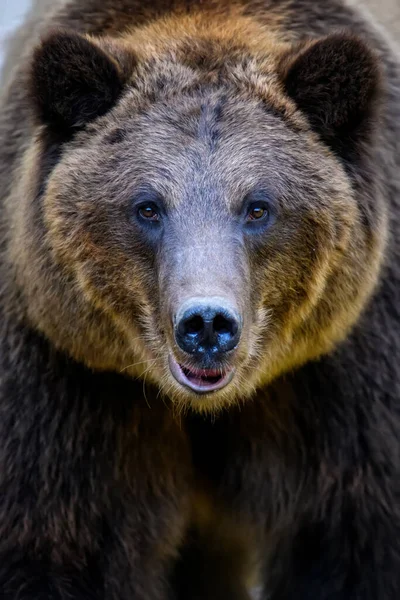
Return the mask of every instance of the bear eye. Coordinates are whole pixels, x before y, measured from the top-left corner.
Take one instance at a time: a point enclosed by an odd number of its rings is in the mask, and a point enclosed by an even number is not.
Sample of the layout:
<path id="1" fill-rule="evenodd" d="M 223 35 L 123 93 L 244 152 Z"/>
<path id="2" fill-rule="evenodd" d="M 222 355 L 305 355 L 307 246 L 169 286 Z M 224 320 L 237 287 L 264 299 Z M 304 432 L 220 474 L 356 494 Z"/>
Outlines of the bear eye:
<path id="1" fill-rule="evenodd" d="M 147 221 L 158 222 L 160 219 L 160 215 L 158 209 L 156 205 L 152 203 L 147 203 L 138 207 L 138 214 L 140 218 Z"/>
<path id="2" fill-rule="evenodd" d="M 149 185 L 138 191 L 129 204 L 129 220 L 134 221 L 135 225 L 139 226 L 143 234 L 152 236 L 151 239 L 155 240 L 154 236 L 160 235 L 163 230 L 163 223 L 166 212 L 163 205 L 163 199 L 161 195 Z"/>
<path id="3" fill-rule="evenodd" d="M 254 202 L 248 209 L 246 221 L 249 223 L 256 221 L 259 222 L 267 219 L 269 215 L 269 209 L 267 204 L 262 202 Z"/>

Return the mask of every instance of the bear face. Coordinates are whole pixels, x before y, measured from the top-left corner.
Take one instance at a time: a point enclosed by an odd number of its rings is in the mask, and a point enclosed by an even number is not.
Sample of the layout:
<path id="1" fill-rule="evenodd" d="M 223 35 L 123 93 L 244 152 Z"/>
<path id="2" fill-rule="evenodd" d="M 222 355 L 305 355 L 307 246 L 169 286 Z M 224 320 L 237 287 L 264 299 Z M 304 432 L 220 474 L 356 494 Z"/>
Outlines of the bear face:
<path id="1" fill-rule="evenodd" d="M 92 367 L 112 369 L 148 379 L 180 407 L 189 405 L 199 411 L 214 410 L 245 398 L 283 372 L 331 350 L 349 332 L 375 286 L 384 247 L 385 218 L 363 219 L 370 198 L 380 199 L 372 181 L 367 199 L 357 191 L 357 171 L 372 146 L 380 77 L 373 56 L 360 40 L 347 36 L 336 36 L 299 45 L 272 45 L 255 51 L 254 42 L 220 40 L 215 32 L 179 42 L 167 35 L 170 25 L 149 50 L 140 47 L 140 31 L 118 40 L 85 38 L 67 32 L 51 34 L 36 51 L 31 70 L 31 100 L 38 133 L 30 150 L 33 162 L 42 165 L 40 186 L 28 171 L 22 178 L 23 190 L 38 188 L 42 191 L 16 224 L 21 240 L 29 238 L 27 223 L 39 213 L 41 248 L 31 265 L 43 262 L 42 251 L 51 256 L 54 277 L 43 281 L 46 301 L 59 303 L 59 318 L 50 323 L 43 305 L 30 307 L 30 318 L 54 343 Z M 29 253 L 13 249 L 21 266 Z M 35 249 L 39 244 L 32 237 L 26 247 Z M 42 278 L 39 266 L 35 277 Z"/>

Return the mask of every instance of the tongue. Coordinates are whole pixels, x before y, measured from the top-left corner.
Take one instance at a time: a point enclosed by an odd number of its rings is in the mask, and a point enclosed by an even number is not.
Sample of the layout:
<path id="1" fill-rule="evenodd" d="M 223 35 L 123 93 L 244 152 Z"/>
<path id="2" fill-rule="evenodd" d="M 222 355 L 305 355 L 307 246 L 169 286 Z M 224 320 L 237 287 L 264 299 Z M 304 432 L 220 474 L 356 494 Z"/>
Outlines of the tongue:
<path id="1" fill-rule="evenodd" d="M 192 383 L 199 386 L 205 387 L 214 385 L 218 383 L 223 377 L 222 371 L 214 370 L 190 370 L 182 366 L 182 370 L 187 379 Z"/>
<path id="2" fill-rule="evenodd" d="M 169 364 L 171 372 L 177 382 L 197 393 L 209 393 L 223 388 L 230 383 L 234 375 L 234 369 L 229 369 L 224 371 L 220 369 L 196 369 L 185 366 L 178 363 L 172 354 L 169 355 Z"/>

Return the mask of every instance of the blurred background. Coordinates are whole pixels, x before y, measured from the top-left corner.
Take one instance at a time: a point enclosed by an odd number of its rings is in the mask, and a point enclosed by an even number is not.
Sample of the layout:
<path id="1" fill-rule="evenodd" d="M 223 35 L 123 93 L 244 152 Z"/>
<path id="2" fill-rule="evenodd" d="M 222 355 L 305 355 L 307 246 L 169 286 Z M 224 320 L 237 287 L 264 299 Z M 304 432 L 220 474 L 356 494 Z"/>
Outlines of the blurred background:
<path id="1" fill-rule="evenodd" d="M 13 31 L 21 22 L 31 4 L 31 0 L 0 0 L 0 70 L 2 66 L 4 55 L 4 49 L 6 41 Z"/>

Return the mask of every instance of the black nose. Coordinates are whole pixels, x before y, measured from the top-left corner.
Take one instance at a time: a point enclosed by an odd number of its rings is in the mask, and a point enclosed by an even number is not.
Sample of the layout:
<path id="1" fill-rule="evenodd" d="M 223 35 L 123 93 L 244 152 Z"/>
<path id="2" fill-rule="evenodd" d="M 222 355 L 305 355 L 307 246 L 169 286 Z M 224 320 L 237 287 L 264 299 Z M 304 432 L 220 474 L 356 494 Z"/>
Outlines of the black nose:
<path id="1" fill-rule="evenodd" d="M 216 355 L 228 352 L 236 347 L 239 341 L 241 333 L 241 326 L 240 319 L 236 311 L 229 304 L 200 300 L 194 300 L 186 303 L 179 312 L 176 320 L 175 333 L 176 340 L 180 348 L 187 353 L 200 355 L 209 354 Z"/>

